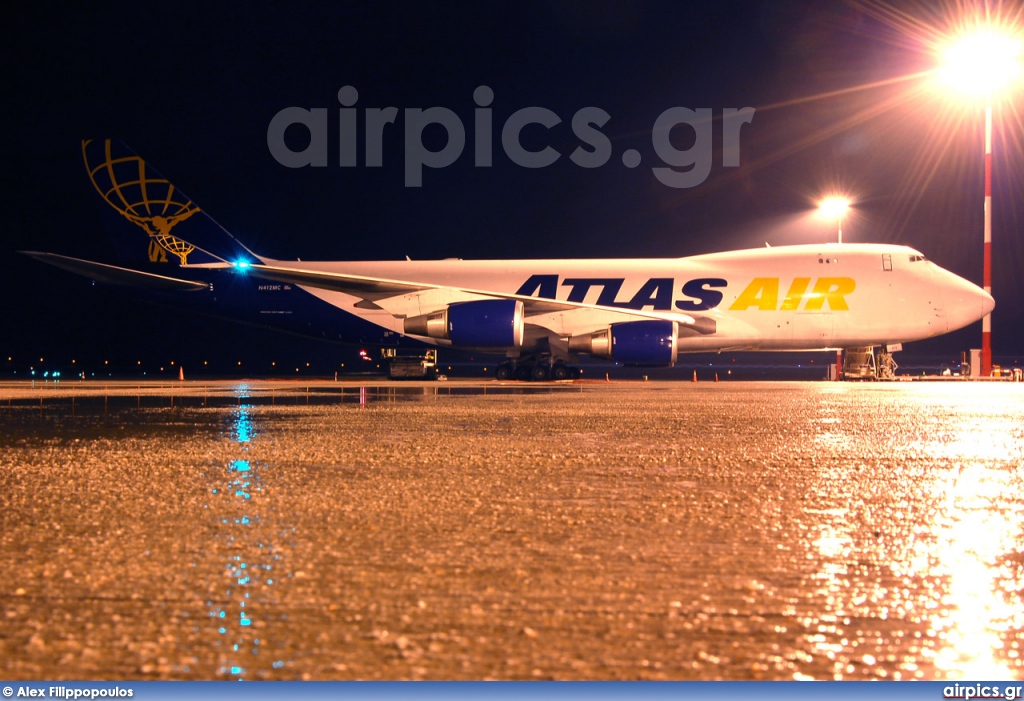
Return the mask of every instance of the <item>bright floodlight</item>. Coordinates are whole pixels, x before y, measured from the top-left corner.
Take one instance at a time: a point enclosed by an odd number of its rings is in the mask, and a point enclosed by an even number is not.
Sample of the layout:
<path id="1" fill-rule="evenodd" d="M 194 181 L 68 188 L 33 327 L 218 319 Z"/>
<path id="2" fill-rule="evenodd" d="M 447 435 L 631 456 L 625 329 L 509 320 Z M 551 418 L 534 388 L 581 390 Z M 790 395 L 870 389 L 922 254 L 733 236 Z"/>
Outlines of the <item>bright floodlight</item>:
<path id="1" fill-rule="evenodd" d="M 848 198 L 840 196 L 828 196 L 819 203 L 818 216 L 837 223 L 837 241 L 842 244 L 842 225 L 843 219 L 852 204 Z"/>
<path id="2" fill-rule="evenodd" d="M 823 217 L 833 220 L 839 220 L 845 215 L 849 208 L 851 203 L 847 198 L 836 196 L 824 198 L 819 205 L 819 212 Z"/>
<path id="3" fill-rule="evenodd" d="M 1020 38 L 991 27 L 956 39 L 943 52 L 943 61 L 938 73 L 945 82 L 957 90 L 968 94 L 981 95 L 990 94 L 1018 79 L 1021 74 L 1022 43 Z"/>

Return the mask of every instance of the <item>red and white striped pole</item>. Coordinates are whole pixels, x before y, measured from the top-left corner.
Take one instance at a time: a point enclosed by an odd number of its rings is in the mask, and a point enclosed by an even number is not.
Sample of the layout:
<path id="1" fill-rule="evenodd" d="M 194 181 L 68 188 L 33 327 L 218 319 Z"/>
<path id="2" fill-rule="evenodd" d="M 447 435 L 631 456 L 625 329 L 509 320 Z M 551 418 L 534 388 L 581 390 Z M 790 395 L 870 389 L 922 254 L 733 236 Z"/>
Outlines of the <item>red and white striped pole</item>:
<path id="1" fill-rule="evenodd" d="M 983 286 L 985 291 L 991 294 L 991 178 L 992 124 L 992 116 L 991 97 L 987 94 L 986 99 L 985 128 L 985 178 L 983 276 Z M 991 345 L 991 312 L 983 317 L 982 324 L 981 377 L 990 376 L 992 368 Z"/>

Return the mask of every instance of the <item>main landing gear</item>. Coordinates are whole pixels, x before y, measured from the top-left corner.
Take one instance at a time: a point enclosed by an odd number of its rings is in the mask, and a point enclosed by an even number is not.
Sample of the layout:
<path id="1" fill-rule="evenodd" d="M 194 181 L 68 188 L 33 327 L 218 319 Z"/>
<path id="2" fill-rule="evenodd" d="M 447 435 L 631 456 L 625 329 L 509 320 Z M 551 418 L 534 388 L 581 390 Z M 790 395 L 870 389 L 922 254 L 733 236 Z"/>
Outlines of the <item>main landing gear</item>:
<path id="1" fill-rule="evenodd" d="M 528 357 L 517 360 L 506 360 L 499 364 L 495 372 L 496 379 L 503 380 L 539 381 L 577 379 L 582 375 L 582 369 L 559 360 L 553 360 L 549 358 L 532 358 Z"/>

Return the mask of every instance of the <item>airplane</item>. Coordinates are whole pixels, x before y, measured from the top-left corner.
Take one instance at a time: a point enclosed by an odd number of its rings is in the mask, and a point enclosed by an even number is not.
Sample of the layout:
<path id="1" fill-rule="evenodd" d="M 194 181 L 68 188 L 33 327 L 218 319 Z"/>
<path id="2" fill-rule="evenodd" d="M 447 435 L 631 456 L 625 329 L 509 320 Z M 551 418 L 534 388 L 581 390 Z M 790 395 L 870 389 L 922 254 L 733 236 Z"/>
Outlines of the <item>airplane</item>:
<path id="1" fill-rule="evenodd" d="M 994 309 L 994 299 L 980 287 L 938 266 L 912 247 L 883 244 L 803 244 L 730 251 L 672 259 L 609 259 L 326 261 L 275 260 L 251 251 L 125 145 L 110 139 L 82 141 L 85 168 L 99 196 L 122 263 L 117 265 L 41 252 L 24 252 L 31 257 L 104 283 L 142 288 L 164 303 L 182 305 L 237 320 L 343 342 L 392 348 L 409 346 L 447 348 L 505 356 L 495 369 L 498 379 L 545 380 L 579 377 L 581 355 L 637 366 L 673 366 L 681 353 L 737 351 L 814 351 L 890 346 L 938 336 L 976 322 Z"/>

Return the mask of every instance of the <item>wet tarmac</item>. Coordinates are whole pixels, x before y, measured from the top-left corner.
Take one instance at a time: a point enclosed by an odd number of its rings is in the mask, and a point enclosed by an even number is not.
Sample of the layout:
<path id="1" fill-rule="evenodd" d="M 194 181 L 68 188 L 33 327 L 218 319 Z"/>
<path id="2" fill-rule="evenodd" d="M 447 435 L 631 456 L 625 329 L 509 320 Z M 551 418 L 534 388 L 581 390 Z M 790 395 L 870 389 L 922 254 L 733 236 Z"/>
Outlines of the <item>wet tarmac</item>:
<path id="1" fill-rule="evenodd" d="M 545 384 L 439 383 L 434 385 L 260 384 L 53 386 L 0 385 L 0 678 L 25 679 L 867 679 L 1024 678 L 1024 626 L 1024 385 L 998 384 L 723 383 Z"/>

